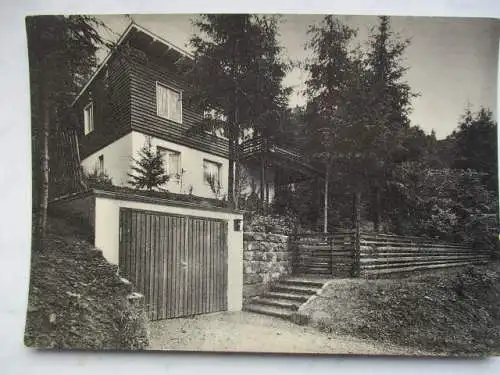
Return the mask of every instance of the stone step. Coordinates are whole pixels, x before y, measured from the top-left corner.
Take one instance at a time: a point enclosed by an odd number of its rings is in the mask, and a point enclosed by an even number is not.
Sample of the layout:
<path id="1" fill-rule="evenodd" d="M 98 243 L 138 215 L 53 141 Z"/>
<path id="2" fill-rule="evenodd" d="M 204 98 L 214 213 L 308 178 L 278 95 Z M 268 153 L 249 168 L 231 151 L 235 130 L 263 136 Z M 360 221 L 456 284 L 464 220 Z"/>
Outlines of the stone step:
<path id="1" fill-rule="evenodd" d="M 294 311 L 298 310 L 298 309 L 302 303 L 302 301 L 292 301 L 288 299 L 278 298 L 263 297 L 259 297 L 257 298 L 252 300 L 251 303 L 253 304 L 257 304 L 273 306 L 280 307 L 293 310 Z"/>
<path id="2" fill-rule="evenodd" d="M 277 317 L 285 319 L 290 319 L 293 312 L 291 309 L 273 306 L 250 303 L 244 307 L 246 311 L 248 311 L 266 315 Z"/>
<path id="3" fill-rule="evenodd" d="M 307 286 L 302 286 L 293 284 L 289 284 L 279 283 L 272 287 L 272 291 L 277 291 L 298 294 L 312 295 L 316 294 L 319 289 L 319 288 Z"/>
<path id="4" fill-rule="evenodd" d="M 291 277 L 293 278 L 288 278 L 280 281 L 280 283 L 289 285 L 290 284 L 300 286 L 305 286 L 317 288 L 321 288 L 328 280 L 316 279 L 311 278 L 307 278 Z"/>
<path id="5" fill-rule="evenodd" d="M 311 296 L 300 294 L 289 293 L 273 291 L 269 291 L 265 293 L 264 292 L 263 297 L 268 298 L 283 299 L 301 302 L 306 302 L 309 298 Z"/>

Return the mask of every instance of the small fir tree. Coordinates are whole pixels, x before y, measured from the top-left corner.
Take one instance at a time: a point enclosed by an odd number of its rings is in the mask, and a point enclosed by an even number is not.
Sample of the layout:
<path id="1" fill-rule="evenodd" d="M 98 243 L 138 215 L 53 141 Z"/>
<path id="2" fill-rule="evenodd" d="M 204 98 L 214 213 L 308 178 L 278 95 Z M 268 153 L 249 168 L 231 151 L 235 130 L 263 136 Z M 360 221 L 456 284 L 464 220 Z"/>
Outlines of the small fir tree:
<path id="1" fill-rule="evenodd" d="M 154 189 L 161 190 L 161 186 L 169 180 L 169 176 L 166 173 L 165 162 L 160 151 L 152 146 L 151 137 L 148 137 L 144 145 L 139 152 L 139 159 L 133 159 L 133 164 L 131 168 L 133 172 L 128 174 L 130 178 L 129 183 L 138 189 L 145 189 L 149 191 L 156 190 Z"/>

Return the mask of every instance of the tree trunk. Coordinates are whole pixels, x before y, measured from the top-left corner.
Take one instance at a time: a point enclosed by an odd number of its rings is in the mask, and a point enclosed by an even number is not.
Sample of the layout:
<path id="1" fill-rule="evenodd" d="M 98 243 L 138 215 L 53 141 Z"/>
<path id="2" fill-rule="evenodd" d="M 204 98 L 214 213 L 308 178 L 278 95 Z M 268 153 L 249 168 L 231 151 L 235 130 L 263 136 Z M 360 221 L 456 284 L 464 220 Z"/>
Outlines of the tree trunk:
<path id="1" fill-rule="evenodd" d="M 234 159 L 234 166 L 235 170 L 234 174 L 233 191 L 233 207 L 238 210 L 239 206 L 240 184 L 240 152 L 239 135 L 240 131 L 239 120 L 239 109 L 238 107 L 239 103 L 237 100 L 237 104 L 235 108 L 234 117 L 234 140 L 235 148 L 233 157 Z"/>
<path id="2" fill-rule="evenodd" d="M 262 154 L 261 159 L 260 188 L 260 201 L 261 211 L 264 212 L 265 210 L 265 181 L 266 177 L 265 168 L 265 159 L 263 155 Z"/>
<path id="3" fill-rule="evenodd" d="M 360 232 L 361 210 L 361 192 L 359 188 L 357 188 L 353 195 L 353 216 L 354 238 L 354 260 L 352 274 L 353 277 L 359 277 L 360 273 Z"/>
<path id="4" fill-rule="evenodd" d="M 227 195 L 229 206 L 232 207 L 234 206 L 234 154 L 234 150 L 235 144 L 232 135 L 229 138 L 229 152 L 228 175 L 228 188 Z"/>
<path id="5" fill-rule="evenodd" d="M 227 195 L 229 206 L 233 209 L 235 206 L 235 188 L 234 184 L 235 178 L 236 151 L 238 145 L 238 133 L 236 128 L 237 124 L 237 110 L 235 109 L 231 117 L 231 125 L 229 131 L 229 152 L 228 175 L 228 188 Z"/>
<path id="6" fill-rule="evenodd" d="M 238 157 L 236 157 L 235 164 L 235 169 L 234 190 L 234 208 L 237 209 L 240 207 L 240 203 L 241 189 L 240 183 L 241 183 L 240 179 L 241 175 L 241 165 L 239 161 Z"/>
<path id="7" fill-rule="evenodd" d="M 324 194 L 324 214 L 323 231 L 325 234 L 328 233 L 328 205 L 329 175 L 330 164 L 327 162 L 326 167 L 325 181 Z"/>
<path id="8" fill-rule="evenodd" d="M 359 188 L 357 188 L 353 195 L 353 227 L 356 232 L 359 233 L 360 229 L 361 213 L 361 192 Z"/>
<path id="9" fill-rule="evenodd" d="M 381 227 L 381 190 L 379 186 L 375 186 L 375 195 L 374 220 L 374 224 L 373 222 L 374 227 L 374 231 L 379 234 Z"/>
<path id="10" fill-rule="evenodd" d="M 42 78 L 42 86 L 40 91 L 41 97 L 41 132 L 37 133 L 42 137 L 39 141 L 40 171 L 40 190 L 39 194 L 37 218 L 36 242 L 39 246 L 46 234 L 47 216 L 49 189 L 49 150 L 48 145 L 49 141 L 50 121 L 50 111 L 49 94 L 46 86 L 46 82 L 45 78 Z"/>

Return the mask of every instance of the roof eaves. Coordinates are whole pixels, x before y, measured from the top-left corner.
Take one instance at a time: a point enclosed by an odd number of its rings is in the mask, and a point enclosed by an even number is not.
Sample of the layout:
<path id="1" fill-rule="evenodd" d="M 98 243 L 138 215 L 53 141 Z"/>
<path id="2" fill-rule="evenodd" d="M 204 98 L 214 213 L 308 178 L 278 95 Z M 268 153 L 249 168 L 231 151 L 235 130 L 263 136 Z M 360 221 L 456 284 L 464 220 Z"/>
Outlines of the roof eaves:
<path id="1" fill-rule="evenodd" d="M 160 42 L 163 44 L 189 58 L 194 59 L 194 56 L 190 53 L 178 47 L 148 30 L 137 24 L 132 21 L 125 30 L 117 41 L 115 46 L 119 46 L 130 32 L 134 28 L 139 31 L 149 36 L 155 40 Z M 76 97 L 72 102 L 71 107 L 75 105 L 78 100 L 87 89 L 107 63 L 114 53 L 116 48 L 111 49 L 103 61 L 92 75 Z"/>

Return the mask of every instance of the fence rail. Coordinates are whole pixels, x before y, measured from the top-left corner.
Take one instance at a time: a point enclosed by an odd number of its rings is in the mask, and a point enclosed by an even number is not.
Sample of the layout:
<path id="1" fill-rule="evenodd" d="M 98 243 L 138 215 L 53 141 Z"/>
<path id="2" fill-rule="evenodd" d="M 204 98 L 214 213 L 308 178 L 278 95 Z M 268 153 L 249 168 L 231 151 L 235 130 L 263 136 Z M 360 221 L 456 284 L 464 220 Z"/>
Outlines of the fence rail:
<path id="1" fill-rule="evenodd" d="M 341 233 L 325 235 L 321 234 L 308 234 L 297 236 L 293 241 L 294 251 L 295 255 L 294 260 L 294 272 L 301 274 L 332 275 L 340 277 L 347 277 L 351 275 L 354 264 L 353 241 L 352 232 Z"/>
<path id="2" fill-rule="evenodd" d="M 340 231 L 332 234 L 315 233 L 301 234 L 295 236 L 291 242 L 294 249 L 294 260 L 293 269 L 296 274 L 330 275 L 334 277 L 358 276 L 367 277 L 395 273 L 410 272 L 420 270 L 462 266 L 474 264 L 486 264 L 492 255 L 491 250 L 483 248 L 473 248 L 467 244 L 450 243 L 427 238 L 411 237 L 350 231 Z"/>

